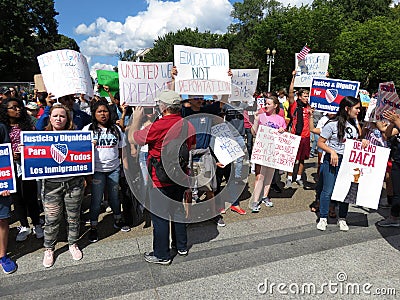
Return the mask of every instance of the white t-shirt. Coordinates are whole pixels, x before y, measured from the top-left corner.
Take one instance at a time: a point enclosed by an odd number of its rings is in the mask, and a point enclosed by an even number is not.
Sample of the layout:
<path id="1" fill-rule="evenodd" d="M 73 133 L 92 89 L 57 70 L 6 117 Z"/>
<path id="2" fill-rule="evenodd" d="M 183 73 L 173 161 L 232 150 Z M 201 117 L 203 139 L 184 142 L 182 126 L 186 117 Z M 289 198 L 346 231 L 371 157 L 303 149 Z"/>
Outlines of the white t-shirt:
<path id="1" fill-rule="evenodd" d="M 120 140 L 118 140 L 118 137 L 109 132 L 107 134 L 107 129 L 103 127 L 100 135 L 96 132 L 93 133 L 94 137 L 94 140 L 97 140 L 94 151 L 95 161 L 95 167 L 94 165 L 95 172 L 109 172 L 113 171 L 120 166 L 119 152 L 119 148 L 126 146 L 125 136 L 117 125 L 120 135 Z M 85 126 L 82 130 L 85 131 L 90 131 L 89 128 L 90 124 Z"/>

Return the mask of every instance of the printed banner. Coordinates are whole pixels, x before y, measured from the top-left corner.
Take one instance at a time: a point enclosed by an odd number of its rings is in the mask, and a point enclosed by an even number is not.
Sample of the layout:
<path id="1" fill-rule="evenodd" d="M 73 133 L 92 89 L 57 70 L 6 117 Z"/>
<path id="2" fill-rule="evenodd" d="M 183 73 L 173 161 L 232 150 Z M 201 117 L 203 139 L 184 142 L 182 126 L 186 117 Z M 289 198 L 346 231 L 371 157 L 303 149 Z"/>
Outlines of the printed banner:
<path id="1" fill-rule="evenodd" d="M 325 112 L 332 113 L 336 113 L 339 109 L 339 105 L 342 99 L 346 96 L 350 96 L 357 97 L 360 83 L 355 81 L 342 80 L 338 79 L 322 78 L 313 78 L 310 93 L 310 98 L 309 98 L 311 107 L 315 108 L 315 110 Z"/>
<path id="2" fill-rule="evenodd" d="M 161 90 L 162 91 L 168 89 L 168 86 L 171 81 L 171 71 L 173 66 L 171 62 L 159 63 L 150 63 L 136 62 L 118 61 L 118 67 L 119 83 L 121 102 L 125 102 L 132 106 L 155 106 L 155 99 Z"/>
<path id="3" fill-rule="evenodd" d="M 13 159 L 13 155 L 10 142 L 5 144 L 0 144 L 0 192 L 7 190 L 12 193 L 16 193 L 16 184 L 15 179 L 16 177 L 14 171 Z"/>
<path id="4" fill-rule="evenodd" d="M 367 148 L 362 149 L 360 141 L 352 140 L 346 140 L 342 162 L 338 172 L 331 200 L 335 200 L 374 209 L 378 209 L 378 206 L 388 159 L 390 153 L 390 149 L 370 144 Z"/>
<path id="5" fill-rule="evenodd" d="M 245 154 L 239 144 L 236 140 L 231 130 L 227 123 L 221 123 L 216 125 L 211 128 L 211 132 L 212 136 L 211 145 L 213 145 L 213 151 L 218 159 L 218 161 L 224 165 L 228 165 L 228 164 L 245 155 Z"/>
<path id="6" fill-rule="evenodd" d="M 232 69 L 233 76 L 232 77 L 232 89 L 231 94 L 228 101 L 236 101 L 247 102 L 250 106 L 253 105 L 254 100 L 253 96 L 256 90 L 257 86 L 258 79 L 259 69 Z"/>
<path id="7" fill-rule="evenodd" d="M 46 53 L 37 57 L 44 83 L 48 92 L 53 94 L 58 98 L 66 95 L 75 94 L 84 94 L 93 97 L 93 89 L 92 82 L 86 58 L 80 53 L 76 51 L 64 49 L 65 50 L 58 50 Z"/>
<path id="8" fill-rule="evenodd" d="M 21 132 L 21 140 L 24 146 L 21 155 L 23 174 L 22 172 L 23 179 L 34 179 L 47 178 L 64 177 L 93 174 L 94 170 L 94 161 L 92 137 L 92 132 L 72 131 L 39 131 L 34 132 Z"/>
<path id="9" fill-rule="evenodd" d="M 383 120 L 383 115 L 382 117 L 383 112 L 387 110 L 390 111 L 394 111 L 398 114 L 400 114 L 400 100 L 395 88 L 394 82 L 387 82 L 379 84 L 378 97 L 376 109 L 375 114 L 376 120 L 381 121 Z"/>
<path id="10" fill-rule="evenodd" d="M 295 79 L 294 86 L 299 87 L 305 87 L 309 88 L 311 86 L 311 82 L 314 77 L 325 78 L 327 73 L 329 62 L 329 53 L 308 53 L 304 60 L 299 61 L 297 57 L 298 53 L 295 53 L 295 64 L 297 73 Z"/>
<path id="11" fill-rule="evenodd" d="M 104 85 L 109 87 L 110 91 L 114 96 L 119 90 L 119 83 L 118 72 L 116 72 L 108 70 L 96 70 L 97 76 L 97 83 L 100 85 Z M 103 97 L 109 97 L 108 93 L 103 89 L 100 89 L 100 96 Z"/>
<path id="12" fill-rule="evenodd" d="M 289 172 L 292 172 L 295 162 L 301 138 L 300 136 L 294 135 L 287 132 L 281 133 L 276 129 L 267 126 L 259 125 L 254 145 L 252 152 L 251 161 L 253 163 Z"/>
<path id="13" fill-rule="evenodd" d="M 175 81 L 175 89 L 179 94 L 200 95 L 225 95 L 231 93 L 231 79 L 228 74 L 229 68 L 229 54 L 227 49 L 207 49 L 191 47 L 179 45 L 174 45 L 174 61 L 178 71 Z"/>

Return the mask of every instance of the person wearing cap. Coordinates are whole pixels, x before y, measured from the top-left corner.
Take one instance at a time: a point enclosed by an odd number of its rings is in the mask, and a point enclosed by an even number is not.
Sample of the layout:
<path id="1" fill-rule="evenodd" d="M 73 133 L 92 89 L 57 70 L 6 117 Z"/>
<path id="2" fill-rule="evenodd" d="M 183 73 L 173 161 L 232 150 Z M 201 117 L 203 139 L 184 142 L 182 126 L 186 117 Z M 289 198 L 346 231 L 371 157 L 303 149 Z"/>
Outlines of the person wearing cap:
<path id="1" fill-rule="evenodd" d="M 1 102 L 2 102 L 7 99 L 11 98 L 11 92 L 9 88 L 7 87 L 4 87 L 0 88 L 0 95 L 1 99 L 0 97 Z"/>
<path id="2" fill-rule="evenodd" d="M 151 219 L 154 227 L 153 234 L 153 252 L 143 254 L 146 262 L 165 265 L 171 264 L 170 247 L 170 218 L 175 218 L 171 221 L 172 237 L 172 248 L 176 250 L 179 255 L 184 256 L 188 255 L 187 240 L 187 234 L 185 220 L 185 210 L 182 202 L 184 194 L 186 188 L 173 182 L 161 182 L 157 176 L 155 168 L 153 166 L 150 170 L 150 178 L 152 181 L 152 186 L 149 190 L 150 207 Z M 133 114 L 133 121 L 128 131 L 134 134 L 129 136 L 130 142 L 136 145 L 143 145 L 148 144 L 148 165 L 154 159 L 160 162 L 163 147 L 163 143 L 179 138 L 182 134 L 187 133 L 183 137 L 186 141 L 188 149 L 195 149 L 195 129 L 189 122 L 185 122 L 180 114 L 181 110 L 181 97 L 176 92 L 169 90 L 163 90 L 155 101 L 159 102 L 158 107 L 163 117 L 158 119 L 155 122 L 140 130 L 142 120 L 144 111 L 142 107 L 137 107 Z"/>
<path id="3" fill-rule="evenodd" d="M 33 102 L 28 102 L 25 107 L 26 107 L 28 115 L 30 115 L 32 123 L 36 126 L 36 124 L 38 120 L 37 116 L 39 111 L 39 107 L 37 103 Z"/>
<path id="4" fill-rule="evenodd" d="M 91 123 L 91 116 L 75 107 L 75 97 L 72 93 L 71 95 L 66 95 L 58 98 L 59 103 L 66 106 L 72 113 L 73 117 L 73 122 L 78 130 L 81 130 L 85 126 Z M 53 96 L 50 92 L 45 100 L 47 105 L 42 115 L 36 124 L 36 130 L 44 130 L 47 125 L 49 121 L 49 116 L 50 110 L 55 101 L 54 102 Z"/>
<path id="5" fill-rule="evenodd" d="M 196 150 L 192 151 L 193 157 L 192 168 L 192 172 L 197 178 L 198 192 L 195 188 L 194 193 L 199 192 L 206 192 L 206 200 L 215 199 L 214 197 L 218 187 L 216 176 L 216 168 L 217 164 L 222 167 L 222 165 L 218 163 L 211 163 L 214 159 L 210 150 L 211 132 L 211 128 L 214 124 L 214 119 L 209 115 L 220 116 L 222 107 L 228 100 L 228 95 L 223 95 L 220 101 L 215 101 L 209 105 L 204 105 L 204 95 L 188 95 L 188 101 L 191 107 L 182 107 L 181 115 L 185 118 L 189 117 L 191 122 L 196 129 Z M 211 209 L 218 213 L 213 219 L 217 226 L 222 227 L 226 226 L 222 216 L 219 212 L 224 213 L 223 204 L 218 201 L 211 201 L 212 208 Z M 175 77 L 178 73 L 177 68 L 173 67 L 171 71 L 172 83 L 171 88 L 175 89 L 174 80 L 175 82 Z M 230 70 L 228 72 L 229 76 L 233 76 Z M 212 172 L 204 172 L 210 168 Z"/>

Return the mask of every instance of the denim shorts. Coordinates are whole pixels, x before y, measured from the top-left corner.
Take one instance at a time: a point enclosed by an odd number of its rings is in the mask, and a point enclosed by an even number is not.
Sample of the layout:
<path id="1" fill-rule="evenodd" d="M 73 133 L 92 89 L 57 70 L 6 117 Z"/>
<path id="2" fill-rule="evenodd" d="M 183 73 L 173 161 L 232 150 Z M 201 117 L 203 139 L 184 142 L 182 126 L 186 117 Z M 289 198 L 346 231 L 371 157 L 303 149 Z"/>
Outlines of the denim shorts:
<path id="1" fill-rule="evenodd" d="M 10 217 L 11 205 L 12 202 L 11 197 L 6 197 L 0 196 L 0 220 L 7 219 Z"/>

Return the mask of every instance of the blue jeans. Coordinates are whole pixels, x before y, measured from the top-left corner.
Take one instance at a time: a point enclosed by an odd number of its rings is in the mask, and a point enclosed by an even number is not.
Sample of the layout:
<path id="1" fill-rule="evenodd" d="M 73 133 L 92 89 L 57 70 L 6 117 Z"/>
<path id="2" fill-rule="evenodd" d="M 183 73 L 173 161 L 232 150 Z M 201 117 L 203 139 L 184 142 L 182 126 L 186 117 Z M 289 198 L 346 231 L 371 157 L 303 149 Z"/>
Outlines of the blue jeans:
<path id="1" fill-rule="evenodd" d="M 242 172 L 244 157 L 246 156 L 242 156 L 234 161 L 233 163 L 234 165 L 235 179 L 239 180 L 242 179 Z M 236 138 L 235 136 L 236 141 L 239 145 L 241 149 L 245 152 L 245 148 L 246 146 L 244 140 L 245 139 L 241 136 L 237 136 Z M 248 174 L 245 174 L 246 178 Z"/>
<path id="2" fill-rule="evenodd" d="M 253 146 L 253 136 L 251 130 L 251 128 L 245 128 L 246 145 L 249 157 L 251 157 L 251 154 Z"/>
<path id="3" fill-rule="evenodd" d="M 313 137 L 313 141 L 311 147 L 311 153 L 316 154 L 317 154 L 317 150 L 318 150 L 317 146 L 317 142 L 319 138 L 319 135 L 314 133 L 311 133 L 312 137 Z"/>
<path id="4" fill-rule="evenodd" d="M 91 225 L 95 226 L 98 222 L 98 217 L 100 212 L 101 200 L 102 202 L 105 187 L 107 184 L 108 200 L 110 205 L 112 209 L 115 216 L 121 216 L 121 204 L 119 198 L 119 179 L 120 169 L 118 166 L 114 171 L 106 172 L 94 172 L 92 183 L 92 196 L 90 208 L 90 215 Z"/>
<path id="5" fill-rule="evenodd" d="M 329 211 L 329 207 L 335 183 L 342 160 L 342 156 L 339 156 L 338 166 L 335 167 L 330 164 L 330 154 L 325 153 L 324 160 L 321 166 L 320 171 L 320 178 L 322 178 L 322 189 L 320 195 L 320 218 L 327 218 Z M 346 218 L 348 210 L 348 203 L 339 202 L 339 218 Z"/>
<path id="6" fill-rule="evenodd" d="M 170 222 L 169 218 L 171 217 L 175 220 L 185 220 L 185 212 L 183 204 L 183 200 L 184 188 L 176 185 L 160 188 L 150 188 L 149 194 L 150 198 L 150 206 L 151 218 L 153 225 L 153 246 L 154 256 L 160 259 L 170 259 Z M 186 223 L 177 222 L 171 221 L 172 238 L 172 242 L 171 244 L 179 250 L 187 250 L 187 234 Z M 163 199 L 166 195 L 171 200 Z"/>

